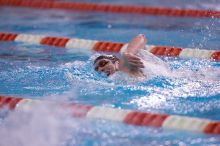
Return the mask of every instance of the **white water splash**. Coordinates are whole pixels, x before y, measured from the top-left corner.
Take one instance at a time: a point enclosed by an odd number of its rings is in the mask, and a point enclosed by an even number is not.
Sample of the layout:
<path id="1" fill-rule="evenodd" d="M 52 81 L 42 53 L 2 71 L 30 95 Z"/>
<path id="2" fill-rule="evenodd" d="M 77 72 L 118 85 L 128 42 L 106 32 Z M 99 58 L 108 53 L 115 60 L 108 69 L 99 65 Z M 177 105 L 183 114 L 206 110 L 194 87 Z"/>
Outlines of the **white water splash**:
<path id="1" fill-rule="evenodd" d="M 59 146 L 64 144 L 70 136 L 71 129 L 73 129 L 76 125 L 72 119 L 68 115 L 68 111 L 61 110 L 61 108 L 56 108 L 58 107 L 44 102 L 44 104 L 34 106 L 30 109 L 26 110 L 18 110 L 9 113 L 7 117 L 4 118 L 0 124 L 0 135 L 1 139 L 0 142 L 0 146 Z"/>

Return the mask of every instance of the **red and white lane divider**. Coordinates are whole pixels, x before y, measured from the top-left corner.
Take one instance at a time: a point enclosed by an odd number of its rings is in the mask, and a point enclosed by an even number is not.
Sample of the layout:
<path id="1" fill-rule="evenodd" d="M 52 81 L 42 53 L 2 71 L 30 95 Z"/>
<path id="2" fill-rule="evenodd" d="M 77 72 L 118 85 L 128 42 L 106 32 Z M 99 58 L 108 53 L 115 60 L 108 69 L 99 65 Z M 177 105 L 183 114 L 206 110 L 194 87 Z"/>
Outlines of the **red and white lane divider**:
<path id="1" fill-rule="evenodd" d="M 72 50 L 77 48 L 81 51 L 89 51 L 94 50 L 92 51 L 112 52 L 118 52 L 122 49 L 128 45 L 126 44 L 113 42 L 101 41 L 93 40 L 89 40 L 74 38 L 55 37 L 39 35 L 24 34 L 6 33 L 1 33 L 0 31 L 0 41 L 6 41 L 23 42 L 33 44 L 39 44 L 53 46 L 65 48 L 67 48 L 67 50 L 71 52 Z M 159 56 L 169 56 L 186 58 L 190 58 L 194 57 L 196 58 L 211 59 L 216 61 L 220 61 L 220 51 L 218 50 L 204 50 L 189 48 L 182 48 L 174 47 L 162 46 L 146 45 L 146 49 L 152 53 Z"/>
<path id="2" fill-rule="evenodd" d="M 103 4 L 79 2 L 69 2 L 53 1 L 49 1 L 23 0 L 0 0 L 0 6 L 8 6 L 25 7 L 51 9 L 60 9 L 71 10 L 92 11 L 104 12 L 117 13 L 140 14 L 147 15 L 159 15 L 168 16 L 189 17 L 207 17 L 220 18 L 220 11 L 209 10 L 205 10 L 185 9 L 169 8 L 159 7 L 139 6 L 127 5 L 123 5 Z"/>
<path id="3" fill-rule="evenodd" d="M 120 122 L 127 124 L 138 126 L 144 126 L 161 127 L 167 129 L 174 129 L 181 130 L 211 134 L 220 134 L 220 121 L 215 121 L 207 119 L 197 118 L 184 116 L 172 115 L 153 113 L 143 112 L 130 110 L 111 108 L 107 107 L 95 106 L 75 104 L 70 103 L 70 104 L 66 103 L 66 105 L 60 104 L 61 106 L 66 107 L 70 110 L 72 116 L 77 117 L 81 117 L 98 119 L 102 119 Z M 21 109 L 19 110 L 34 108 L 34 105 L 38 104 L 42 105 L 45 101 L 20 98 L 16 98 L 5 96 L 0 96 L 0 108 L 6 107 L 12 110 Z M 53 102 L 57 105 L 58 103 Z"/>

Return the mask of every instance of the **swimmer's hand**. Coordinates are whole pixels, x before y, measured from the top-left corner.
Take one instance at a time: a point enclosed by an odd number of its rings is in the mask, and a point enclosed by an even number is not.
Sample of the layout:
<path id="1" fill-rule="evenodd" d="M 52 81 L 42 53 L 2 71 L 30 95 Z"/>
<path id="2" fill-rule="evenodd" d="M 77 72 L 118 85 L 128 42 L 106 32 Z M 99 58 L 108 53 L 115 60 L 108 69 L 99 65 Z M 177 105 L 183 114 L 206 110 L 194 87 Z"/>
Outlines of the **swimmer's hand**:
<path id="1" fill-rule="evenodd" d="M 135 76 L 143 76 L 143 73 L 141 69 L 144 68 L 144 64 L 143 63 L 139 57 L 133 54 L 129 53 L 124 53 L 122 57 L 122 59 L 123 65 L 126 71 Z"/>
<path id="2" fill-rule="evenodd" d="M 124 59 L 126 65 L 131 69 L 137 69 L 144 68 L 144 64 L 143 63 L 139 57 L 133 54 L 128 53 L 124 53 L 123 55 L 123 59 Z"/>

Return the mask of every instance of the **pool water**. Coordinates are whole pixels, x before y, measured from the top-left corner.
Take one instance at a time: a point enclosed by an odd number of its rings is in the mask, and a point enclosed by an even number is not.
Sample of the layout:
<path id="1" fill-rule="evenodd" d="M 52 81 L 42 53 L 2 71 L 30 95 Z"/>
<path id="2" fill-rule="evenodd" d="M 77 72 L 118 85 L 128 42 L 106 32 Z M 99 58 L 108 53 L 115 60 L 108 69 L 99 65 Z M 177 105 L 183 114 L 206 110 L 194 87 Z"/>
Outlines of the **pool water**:
<path id="1" fill-rule="evenodd" d="M 151 112 L 206 118 L 214 120 L 220 120 L 220 91 L 220 63 L 203 59 L 190 58 L 186 59 L 181 58 L 159 57 L 169 64 L 173 72 L 182 71 L 183 76 L 172 78 L 170 77 L 160 76 L 140 82 L 134 82 L 117 77 L 107 78 L 99 74 L 93 70 L 93 60 L 100 53 L 83 53 L 77 48 L 71 52 L 64 49 L 48 46 L 33 45 L 24 43 L 6 42 L 0 42 L 0 94 L 36 99 L 63 101 L 102 106 Z M 157 16 L 147 16 L 131 14 L 117 14 L 73 11 L 57 10 L 42 10 L 23 8 L 0 7 L 0 19 L 5 21 L 0 21 L 0 32 L 9 32 L 39 34 L 55 36 L 75 37 L 87 39 L 91 39 L 120 42 L 128 42 L 137 34 L 142 33 L 147 36 L 149 44 L 196 48 L 211 50 L 219 50 L 220 44 L 220 20 L 212 18 L 188 18 Z M 0 113 L 0 136 L 4 139 L 0 141 L 0 146 L 9 145 L 15 146 L 22 145 L 26 146 L 33 145 L 67 146 L 78 145 L 76 146 L 105 145 L 163 145 L 167 146 L 174 145 L 220 145 L 220 137 L 215 135 L 209 135 L 157 128 L 132 126 L 110 121 L 85 119 L 69 118 L 62 110 L 60 114 L 54 113 L 54 107 L 46 106 L 39 106 L 26 113 L 19 111 L 11 112 L 6 116 Z M 200 1 L 196 2 L 173 0 L 173 7 L 177 7 L 207 9 L 207 8 L 218 9 L 218 1 L 213 0 L 207 6 L 207 2 Z M 148 1 L 138 0 L 136 4 L 141 4 L 153 6 L 172 6 L 166 1 Z M 128 1 L 111 1 L 111 3 L 124 3 L 131 4 L 135 2 Z"/>

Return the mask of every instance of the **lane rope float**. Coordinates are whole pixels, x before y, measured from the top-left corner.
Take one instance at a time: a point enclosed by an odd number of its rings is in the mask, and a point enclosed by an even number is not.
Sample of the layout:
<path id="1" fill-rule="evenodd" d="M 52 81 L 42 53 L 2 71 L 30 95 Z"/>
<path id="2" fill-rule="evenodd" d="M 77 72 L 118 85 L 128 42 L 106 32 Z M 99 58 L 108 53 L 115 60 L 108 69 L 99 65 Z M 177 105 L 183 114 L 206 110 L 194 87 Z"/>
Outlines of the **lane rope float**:
<path id="1" fill-rule="evenodd" d="M 220 121 L 216 121 L 212 120 L 199 118 L 184 116 L 173 115 L 154 113 L 137 111 L 131 110 L 112 108 L 108 107 L 96 106 L 77 104 L 71 103 L 61 104 L 54 101 L 53 104 L 60 104 L 60 106 L 64 108 L 67 107 L 73 117 L 80 117 L 97 119 L 101 119 L 120 122 L 127 124 L 136 126 L 140 126 L 161 127 L 165 129 L 174 129 L 192 132 L 196 132 L 208 134 L 220 134 Z M 16 97 L 2 96 L 0 94 L 0 108 L 7 108 L 11 110 L 22 109 L 34 108 L 34 105 L 39 104 L 43 104 L 47 101 L 40 100 L 36 100 L 20 98 Z"/>
<path id="2" fill-rule="evenodd" d="M 45 45 L 59 47 L 66 48 L 70 51 L 77 48 L 81 50 L 87 51 L 91 51 L 91 50 L 95 51 L 108 52 L 113 52 L 117 53 L 118 52 L 124 47 L 128 44 L 113 42 L 103 41 L 93 40 L 89 40 L 76 38 L 58 37 L 50 36 L 38 35 L 26 34 L 8 33 L 0 32 L 0 41 L 7 41 L 22 42 L 26 43 L 35 44 Z M 195 57 L 196 58 L 211 59 L 216 61 L 220 61 L 220 51 L 218 50 L 206 50 L 191 48 L 186 48 L 174 47 L 164 46 L 146 45 L 146 49 L 155 55 L 162 56 L 180 57 L 183 58 L 191 58 Z"/>
<path id="3" fill-rule="evenodd" d="M 160 7 L 140 6 L 127 5 L 121 4 L 122 5 L 110 4 L 101 4 L 85 2 L 68 2 L 54 1 L 50 1 L 22 0 L 0 0 L 0 6 L 5 6 L 24 7 L 46 9 L 59 9 L 70 10 L 91 11 L 101 12 L 118 13 L 136 14 L 151 15 L 174 16 L 179 17 L 203 17 L 220 18 L 220 11 L 210 10 L 206 10 L 186 9 L 170 8 Z"/>

